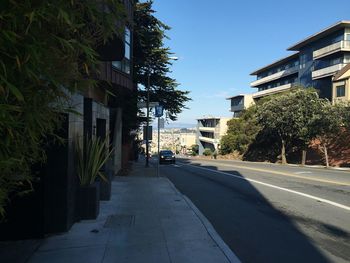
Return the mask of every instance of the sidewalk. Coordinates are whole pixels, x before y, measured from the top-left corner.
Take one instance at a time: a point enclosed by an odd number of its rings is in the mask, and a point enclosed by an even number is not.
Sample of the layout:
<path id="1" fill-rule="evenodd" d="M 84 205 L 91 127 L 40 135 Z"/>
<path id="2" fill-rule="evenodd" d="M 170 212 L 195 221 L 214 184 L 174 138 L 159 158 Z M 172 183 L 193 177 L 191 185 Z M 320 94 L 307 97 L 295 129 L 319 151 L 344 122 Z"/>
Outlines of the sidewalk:
<path id="1" fill-rule="evenodd" d="M 181 263 L 192 262 L 203 263 L 240 262 L 218 235 L 208 221 L 198 210 L 189 199 L 182 195 L 168 179 L 155 177 L 156 168 L 152 166 L 145 168 L 143 162 L 134 163 L 129 176 L 115 178 L 112 185 L 112 200 L 101 202 L 100 215 L 96 220 L 87 220 L 76 223 L 68 233 L 53 236 L 44 240 L 36 251 L 29 259 L 29 263 L 57 262 L 72 263 L 79 262 L 90 263 L 110 263 L 114 262 L 143 263 Z"/>

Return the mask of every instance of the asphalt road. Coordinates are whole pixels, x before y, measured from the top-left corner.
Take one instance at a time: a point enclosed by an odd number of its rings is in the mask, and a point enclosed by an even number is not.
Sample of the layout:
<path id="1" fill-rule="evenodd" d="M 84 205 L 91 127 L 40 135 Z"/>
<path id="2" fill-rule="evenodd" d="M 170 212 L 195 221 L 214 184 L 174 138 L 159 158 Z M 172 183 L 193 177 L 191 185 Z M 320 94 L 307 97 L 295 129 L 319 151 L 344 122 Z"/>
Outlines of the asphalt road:
<path id="1" fill-rule="evenodd" d="M 295 167 L 270 164 L 215 160 L 178 159 L 176 165 L 161 165 L 160 174 L 169 178 L 181 192 L 192 200 L 192 201 L 210 221 L 216 230 L 228 245 L 244 263 L 297 262 L 350 262 L 350 171 L 340 171 L 318 168 Z"/>

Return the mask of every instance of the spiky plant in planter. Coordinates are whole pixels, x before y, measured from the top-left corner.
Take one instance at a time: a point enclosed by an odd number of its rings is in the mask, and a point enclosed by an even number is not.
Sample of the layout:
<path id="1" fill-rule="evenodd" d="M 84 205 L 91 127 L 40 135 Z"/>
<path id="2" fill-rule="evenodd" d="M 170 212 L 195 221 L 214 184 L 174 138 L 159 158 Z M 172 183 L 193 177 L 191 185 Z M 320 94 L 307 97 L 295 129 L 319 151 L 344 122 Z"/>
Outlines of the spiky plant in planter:
<path id="1" fill-rule="evenodd" d="M 104 181 L 108 181 L 105 175 L 100 170 L 107 161 L 112 153 L 113 150 L 108 150 L 108 137 L 103 141 L 95 137 L 86 137 L 83 146 L 78 138 L 76 141 L 77 174 L 80 182 L 80 186 L 78 192 L 78 210 L 80 219 L 92 219 L 96 218 L 99 212 L 99 185 L 96 179 L 100 178 Z"/>

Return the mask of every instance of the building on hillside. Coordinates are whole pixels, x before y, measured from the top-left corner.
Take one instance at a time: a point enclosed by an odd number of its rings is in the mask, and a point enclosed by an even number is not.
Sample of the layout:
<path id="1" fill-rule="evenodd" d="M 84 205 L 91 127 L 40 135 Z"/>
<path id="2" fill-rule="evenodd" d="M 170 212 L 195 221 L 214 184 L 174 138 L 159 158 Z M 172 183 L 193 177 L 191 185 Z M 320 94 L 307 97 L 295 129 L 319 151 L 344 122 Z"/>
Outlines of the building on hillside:
<path id="1" fill-rule="evenodd" d="M 350 21 L 341 21 L 333 25 L 304 39 L 288 48 L 288 51 L 295 52 L 252 72 L 251 75 L 256 76 L 256 80 L 250 83 L 251 87 L 258 90 L 248 96 L 252 96 L 254 103 L 263 97 L 283 92 L 289 90 L 294 86 L 314 87 L 319 91 L 320 97 L 327 98 L 331 101 L 342 100 L 348 100 L 347 85 L 343 88 L 340 82 L 345 80 L 348 73 L 342 71 L 343 68 L 350 63 Z M 248 95 L 239 95 L 228 98 L 231 102 L 231 110 L 234 116 L 239 115 L 242 107 L 239 103 L 241 98 Z M 253 104 L 249 104 L 248 107 Z"/>
<path id="2" fill-rule="evenodd" d="M 332 102 L 334 104 L 338 102 L 343 102 L 347 103 L 350 102 L 350 64 L 346 66 L 336 74 L 333 77 L 332 82 L 333 80 L 332 99 L 333 97 Z"/>
<path id="3" fill-rule="evenodd" d="M 180 133 L 179 136 L 180 149 L 180 153 L 184 154 L 188 153 L 186 152 L 191 149 L 191 146 L 196 144 L 196 133 L 194 132 L 191 133 L 187 132 L 185 133 Z"/>
<path id="4" fill-rule="evenodd" d="M 199 155 L 202 155 L 205 148 L 207 148 L 214 152 L 214 151 L 218 151 L 219 146 L 222 136 L 226 134 L 227 128 L 227 122 L 232 118 L 222 117 L 215 117 L 210 116 L 197 119 L 197 128 L 196 141 L 199 147 Z"/>
<path id="5" fill-rule="evenodd" d="M 174 151 L 174 153 L 181 153 L 186 154 L 187 150 L 191 148 L 191 146 L 196 144 L 196 130 L 191 131 L 190 129 L 161 129 L 159 135 L 160 133 L 160 141 L 159 139 L 160 145 L 159 144 L 160 150 L 166 150 L 166 149 Z M 158 131 L 154 130 L 152 135 L 152 139 L 150 145 L 150 151 L 152 154 L 156 154 L 158 150 Z M 143 135 L 143 132 L 140 132 L 140 139 Z"/>

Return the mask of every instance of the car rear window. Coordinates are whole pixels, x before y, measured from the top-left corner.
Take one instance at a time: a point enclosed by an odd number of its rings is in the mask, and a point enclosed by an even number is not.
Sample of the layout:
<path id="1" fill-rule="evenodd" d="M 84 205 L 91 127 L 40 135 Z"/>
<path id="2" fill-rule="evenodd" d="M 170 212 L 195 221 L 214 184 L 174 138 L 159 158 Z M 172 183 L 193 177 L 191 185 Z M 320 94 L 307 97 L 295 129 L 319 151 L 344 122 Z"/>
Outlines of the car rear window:
<path id="1" fill-rule="evenodd" d="M 167 151 L 160 151 L 161 155 L 162 154 L 172 155 L 173 153 L 173 152 L 169 150 Z"/>

